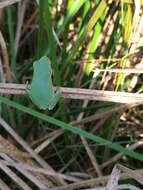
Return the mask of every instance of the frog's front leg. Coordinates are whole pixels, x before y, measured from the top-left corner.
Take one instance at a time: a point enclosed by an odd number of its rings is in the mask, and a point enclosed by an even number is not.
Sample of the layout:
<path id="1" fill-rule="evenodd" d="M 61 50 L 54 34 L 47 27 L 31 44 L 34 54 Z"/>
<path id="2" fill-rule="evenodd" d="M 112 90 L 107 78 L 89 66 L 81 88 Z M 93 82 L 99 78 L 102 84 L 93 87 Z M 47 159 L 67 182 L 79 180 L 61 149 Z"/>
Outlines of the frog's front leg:
<path id="1" fill-rule="evenodd" d="M 62 94 L 61 90 L 58 90 L 54 95 L 51 100 L 48 106 L 48 109 L 51 110 L 52 110 L 59 100 L 61 96 L 61 92 Z"/>
<path id="2" fill-rule="evenodd" d="M 30 97 L 31 95 L 31 90 L 30 90 L 28 85 L 29 85 L 28 81 L 26 81 L 26 89 L 25 90 Z"/>

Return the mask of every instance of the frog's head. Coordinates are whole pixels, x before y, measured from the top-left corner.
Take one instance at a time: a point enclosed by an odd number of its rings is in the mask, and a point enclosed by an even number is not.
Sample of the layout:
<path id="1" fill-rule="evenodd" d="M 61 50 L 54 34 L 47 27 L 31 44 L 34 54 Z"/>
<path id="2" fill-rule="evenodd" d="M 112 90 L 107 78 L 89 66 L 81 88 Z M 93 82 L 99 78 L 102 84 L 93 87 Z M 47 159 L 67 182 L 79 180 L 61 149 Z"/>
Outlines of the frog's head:
<path id="1" fill-rule="evenodd" d="M 45 56 L 42 57 L 42 58 L 34 62 L 33 67 L 34 67 L 34 71 L 37 73 L 38 72 L 39 73 L 43 73 L 43 72 L 47 74 L 51 75 L 51 70 L 52 72 L 51 68 L 51 64 L 49 59 Z"/>

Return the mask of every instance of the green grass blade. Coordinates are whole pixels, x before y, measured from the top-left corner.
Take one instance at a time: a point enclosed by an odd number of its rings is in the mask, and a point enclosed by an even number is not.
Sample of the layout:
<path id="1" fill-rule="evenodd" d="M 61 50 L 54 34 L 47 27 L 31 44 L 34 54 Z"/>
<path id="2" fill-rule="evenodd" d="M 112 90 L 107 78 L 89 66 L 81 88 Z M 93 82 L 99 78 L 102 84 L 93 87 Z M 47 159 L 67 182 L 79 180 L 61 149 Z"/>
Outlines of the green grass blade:
<path id="1" fill-rule="evenodd" d="M 102 29 L 101 22 L 103 22 L 104 18 L 104 14 L 100 17 L 100 21 L 97 22 L 95 31 L 93 36 L 90 50 L 88 59 L 94 59 L 94 54 L 92 53 L 96 51 L 96 44 L 99 37 Z M 90 73 L 91 63 L 88 63 L 86 66 L 86 67 L 85 73 L 88 77 Z"/>
<path id="2" fill-rule="evenodd" d="M 52 58 L 52 63 L 54 71 L 55 84 L 58 86 L 61 86 L 60 71 L 59 73 L 58 64 L 56 52 L 56 42 L 55 44 L 52 28 L 52 24 L 51 17 L 50 8 L 48 3 L 49 2 L 45 3 L 45 7 L 44 10 L 46 17 L 46 25 L 48 33 L 48 41 L 50 50 L 51 60 Z"/>
<path id="3" fill-rule="evenodd" d="M 44 10 L 46 17 L 46 25 L 48 33 L 48 40 L 50 51 L 51 58 L 52 60 L 52 64 L 54 69 L 54 73 L 55 83 L 57 86 L 61 86 L 61 79 L 59 70 L 58 66 L 58 62 L 56 52 L 56 42 L 55 44 L 52 28 L 52 23 L 51 19 L 50 8 L 48 2 L 47 3 L 46 1 Z M 62 120 L 66 121 L 66 114 L 64 106 L 64 103 L 61 99 L 60 102 L 61 116 Z"/>
<path id="4" fill-rule="evenodd" d="M 39 20 L 38 31 L 38 48 L 37 55 L 37 59 L 40 59 L 41 55 L 42 57 L 43 49 L 43 41 L 44 27 L 44 1 L 45 0 L 39 2 L 39 17 L 38 22 Z"/>
<path id="5" fill-rule="evenodd" d="M 66 61 L 66 63 L 69 63 L 78 51 L 79 47 L 84 43 L 89 34 L 99 18 L 100 18 L 101 15 L 107 6 L 107 4 L 105 0 L 102 0 L 97 8 L 93 14 L 91 18 L 86 26 L 84 31 L 80 37 L 75 43 L 73 46 L 73 48 L 72 48 L 70 53 Z"/>
<path id="6" fill-rule="evenodd" d="M 17 77 L 16 62 L 15 50 L 14 45 L 14 33 L 13 28 L 12 17 L 11 8 L 9 5 L 6 9 L 7 13 L 7 20 L 9 33 L 10 43 L 10 49 L 12 62 L 12 66 L 14 74 L 15 80 L 19 77 Z"/>
<path id="7" fill-rule="evenodd" d="M 29 108 L 14 102 L 8 99 L 1 96 L 0 97 L 0 101 L 19 110 L 27 113 L 38 118 L 53 124 L 58 126 L 69 131 L 79 135 L 81 135 L 87 138 L 88 139 L 95 141 L 102 144 L 115 150 L 123 153 L 129 156 L 138 160 L 143 161 L 143 155 L 139 153 L 129 150 L 125 148 L 120 145 L 113 143 L 100 137 L 87 132 L 78 128 L 72 126 L 56 119 L 44 114 L 37 111 L 33 110 Z"/>
<path id="8" fill-rule="evenodd" d="M 69 24 L 69 22 L 71 19 L 77 12 L 82 6 L 86 1 L 87 0 L 76 0 L 74 4 L 73 4 L 66 17 L 62 25 L 59 30 L 58 29 L 57 35 L 61 35 L 60 34 L 65 27 L 68 22 Z"/>

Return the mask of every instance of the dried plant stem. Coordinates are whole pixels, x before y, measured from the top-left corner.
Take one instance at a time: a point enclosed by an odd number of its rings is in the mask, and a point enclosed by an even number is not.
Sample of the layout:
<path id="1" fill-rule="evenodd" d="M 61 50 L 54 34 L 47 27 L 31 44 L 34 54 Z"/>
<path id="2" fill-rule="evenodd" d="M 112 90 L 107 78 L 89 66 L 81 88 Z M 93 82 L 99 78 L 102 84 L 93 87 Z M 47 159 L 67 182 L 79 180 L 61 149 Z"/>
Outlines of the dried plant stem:
<path id="1" fill-rule="evenodd" d="M 95 169 L 95 171 L 96 171 L 98 176 L 101 177 L 102 175 L 102 174 L 99 167 L 95 157 L 93 153 L 90 148 L 89 149 L 88 143 L 86 139 L 87 138 L 85 138 L 82 136 L 80 136 L 80 137 L 85 148 L 90 159 L 92 164 Z"/>
<path id="2" fill-rule="evenodd" d="M 23 28 L 21 32 L 21 36 L 19 37 L 22 37 L 26 31 L 27 29 L 31 24 L 36 17 L 37 17 L 39 9 L 37 8 L 30 18 L 27 22 Z"/>
<path id="3" fill-rule="evenodd" d="M 108 102 L 114 102 L 123 103 L 134 104 L 134 103 L 138 104 L 142 104 L 143 102 L 143 94 L 132 93 L 124 92 L 105 91 L 101 90 L 96 90 L 77 88 L 72 88 L 58 87 L 53 88 L 56 90 L 60 88 L 62 92 L 62 97 L 68 99 L 80 99 L 88 101 L 89 100 L 94 100 Z M 0 93 L 11 94 L 19 94 L 23 95 L 27 94 L 25 90 L 27 86 L 23 84 L 14 84 L 0 83 Z M 31 86 L 27 87 L 30 88 L 30 87 Z"/>
<path id="4" fill-rule="evenodd" d="M 9 83 L 12 82 L 11 70 L 9 65 L 9 61 L 7 49 L 5 41 L 1 32 L 0 30 L 0 44 L 2 51 L 4 63 L 6 71 L 7 79 Z"/>
<path id="5" fill-rule="evenodd" d="M 117 164 L 116 166 L 122 171 L 126 173 L 132 178 L 133 178 L 141 184 L 143 185 L 143 176 L 137 172 L 126 167 L 121 165 L 122 164 Z"/>
<path id="6" fill-rule="evenodd" d="M 23 0 L 25 1 L 19 2 L 18 13 L 18 20 L 16 33 L 15 42 L 15 55 L 17 55 L 17 53 L 19 45 L 20 36 L 23 23 L 25 11 L 26 9 L 26 7 L 28 0 Z"/>
<path id="7" fill-rule="evenodd" d="M 108 72 L 121 73 L 134 73 L 139 74 L 143 73 L 143 69 L 100 69 L 96 68 L 98 69 L 92 70 L 92 72 Z"/>
<path id="8" fill-rule="evenodd" d="M 95 65 L 95 67 L 97 63 L 106 62 L 119 62 L 124 58 L 110 58 L 104 59 L 106 58 L 101 58 L 99 59 L 83 59 L 75 61 L 75 63 L 79 64 L 88 63 L 86 64 L 90 63 L 94 65 L 93 66 Z M 123 59 L 128 60 L 135 61 L 139 61 L 143 60 L 143 57 L 127 57 Z"/>
<path id="9" fill-rule="evenodd" d="M 115 165 L 110 176 L 107 184 L 105 190 L 113 189 L 113 190 L 117 188 L 118 182 L 120 177 L 120 173 L 121 173 L 120 169 Z"/>
<path id="10" fill-rule="evenodd" d="M 96 169 L 94 170 L 98 173 L 97 174 L 99 177 L 103 175 L 102 174 L 98 165 L 98 163 L 96 159 L 96 158 L 91 150 L 88 146 L 88 142 L 87 141 L 84 137 L 80 136 L 81 139 L 83 144 L 84 144 L 85 147 L 88 155 L 94 168 Z M 82 112 L 78 115 L 77 119 L 77 123 L 79 120 L 80 122 L 83 117 L 84 113 L 84 112 Z M 86 101 L 85 99 L 82 106 L 83 108 L 87 106 L 89 101 L 87 98 Z M 92 80 L 92 81 L 89 88 L 92 88 L 94 84 L 95 80 L 96 79 Z M 79 125 L 80 130 L 81 129 L 81 125 Z"/>
<path id="11" fill-rule="evenodd" d="M 34 150 L 37 154 L 39 153 L 45 148 L 58 137 L 62 134 L 63 134 L 64 130 L 62 129 L 60 130 L 54 131 L 57 132 L 53 135 L 49 134 L 47 138 L 46 136 L 46 140 L 41 144 Z"/>
<path id="12" fill-rule="evenodd" d="M 0 153 L 5 153 L 6 154 L 13 155 L 25 158 L 29 158 L 30 157 L 28 153 L 19 151 L 9 150 L 11 149 L 0 148 Z"/>
<path id="13" fill-rule="evenodd" d="M 29 171 L 20 167 L 16 167 L 16 170 L 20 172 L 24 176 L 26 176 L 26 178 L 33 182 L 37 187 L 43 189 L 47 189 L 47 187 L 55 187 L 55 186 L 52 182 L 47 176 L 46 179 L 44 175 Z M 6 161 L 11 162 L 16 161 L 16 163 L 25 163 L 29 165 L 30 166 L 36 166 L 37 168 L 37 163 L 33 161 L 33 159 L 26 157 L 28 158 L 22 158 L 21 155 L 10 155 L 10 156 L 5 153 L 0 153 L 1 158 L 2 158 Z M 17 151 L 18 149 L 12 144 L 4 138 L 1 135 L 0 138 L 0 147 L 2 148 L 9 149 L 13 150 L 13 152 Z"/>
<path id="14" fill-rule="evenodd" d="M 108 176 L 100 177 L 92 179 L 86 180 L 79 182 L 78 182 L 64 186 L 53 188 L 50 189 L 53 190 L 64 190 L 72 188 L 70 189 L 76 189 L 84 187 L 88 187 L 86 186 L 91 187 L 98 186 L 102 184 L 105 185 L 109 179 L 110 175 Z M 125 179 L 126 179 L 130 178 L 130 174 L 129 174 L 125 172 L 123 172 L 122 174 L 121 172 L 120 179 L 120 180 Z M 143 175 L 143 171 L 142 169 L 140 170 L 135 170 L 133 171 L 139 174 L 137 175 Z"/>
<path id="15" fill-rule="evenodd" d="M 32 190 L 22 179 L 15 174 L 12 170 L 8 168 L 4 162 L 0 162 L 0 168 L 6 173 L 8 173 L 9 177 L 10 177 L 17 183 L 18 181 L 18 184 L 22 187 L 24 188 L 22 189 Z"/>
<path id="16" fill-rule="evenodd" d="M 19 136 L 17 134 L 2 118 L 0 118 L 0 123 L 3 128 L 19 143 L 34 159 L 35 157 L 35 159 L 43 168 L 48 169 L 52 171 L 55 171 L 50 167 L 52 166 L 47 165 L 49 164 L 45 162 L 40 156 L 35 153 L 23 139 Z M 56 179 L 60 182 L 59 183 L 64 185 L 65 184 L 66 184 L 63 179 L 59 178 Z"/>
<path id="17" fill-rule="evenodd" d="M 80 181 L 80 179 L 70 176 L 62 174 L 48 170 L 42 168 L 31 166 L 30 166 L 27 164 L 21 163 L 17 163 L 13 161 L 7 162 L 9 161 L 6 161 L 0 160 L 0 165 L 2 164 L 15 167 L 18 168 L 18 167 L 21 168 L 34 172 L 36 172 L 47 175 L 59 178 L 61 178 L 71 181 L 76 182 Z"/>

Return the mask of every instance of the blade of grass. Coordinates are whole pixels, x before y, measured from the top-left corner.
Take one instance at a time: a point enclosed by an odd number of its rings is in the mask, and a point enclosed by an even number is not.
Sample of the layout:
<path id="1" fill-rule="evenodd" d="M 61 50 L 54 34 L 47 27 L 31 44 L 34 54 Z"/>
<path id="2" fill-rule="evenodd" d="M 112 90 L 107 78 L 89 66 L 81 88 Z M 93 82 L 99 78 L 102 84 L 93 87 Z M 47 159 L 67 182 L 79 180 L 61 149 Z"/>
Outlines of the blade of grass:
<path id="1" fill-rule="evenodd" d="M 62 62 L 65 62 L 65 60 L 67 56 L 66 51 L 68 43 L 69 28 L 69 21 L 65 26 L 63 34 L 63 39 L 62 54 Z M 68 1 L 67 10 L 67 14 L 69 12 L 74 3 L 74 1 Z"/>
<path id="2" fill-rule="evenodd" d="M 100 18 L 101 15 L 106 8 L 107 6 L 107 4 L 105 0 L 102 0 L 97 8 L 91 18 L 86 26 L 84 31 L 80 37 L 75 43 L 73 46 L 73 47 L 70 52 L 69 56 L 68 56 L 66 61 L 65 64 L 69 63 L 78 51 L 79 47 L 85 42 L 85 40 L 88 36 L 94 26 L 99 18 Z"/>
<path id="3" fill-rule="evenodd" d="M 94 53 L 96 49 L 96 45 L 98 38 L 100 35 L 102 28 L 101 22 L 103 22 L 104 18 L 104 14 L 102 14 L 100 18 L 100 21 L 97 22 L 95 31 L 93 37 L 91 46 L 89 54 L 89 58 L 87 59 L 94 59 L 93 51 Z M 88 75 L 90 74 L 91 63 L 88 63 L 86 66 L 85 74 Z"/>
<path id="4" fill-rule="evenodd" d="M 83 23 L 85 23 L 86 17 L 89 16 L 90 13 L 89 13 L 91 5 L 91 4 L 90 0 L 87 0 L 84 5 L 83 12 L 83 13 L 80 20 L 79 27 L 78 31 L 79 31 L 78 37 L 82 34 L 84 30 Z"/>
<path id="5" fill-rule="evenodd" d="M 130 36 L 131 32 L 132 24 L 132 8 L 130 4 L 129 4 L 127 9 L 126 18 L 124 30 L 125 30 L 124 35 L 124 41 L 126 45 L 129 41 Z"/>
<path id="6" fill-rule="evenodd" d="M 48 41 L 52 63 L 54 70 L 54 74 L 55 82 L 57 86 L 61 86 L 61 79 L 59 70 L 58 66 L 58 62 L 56 52 L 56 44 L 54 39 L 52 25 L 51 14 L 50 10 L 49 3 L 45 1 L 45 3 L 44 7 L 45 7 L 44 11 L 46 19 L 46 24 L 48 35 Z M 65 109 L 64 103 L 62 99 L 60 99 L 59 103 L 60 107 L 61 119 L 66 122 L 67 121 Z M 70 141 L 67 133 L 65 133 L 64 136 L 65 145 L 69 145 L 70 143 Z"/>
<path id="7" fill-rule="evenodd" d="M 59 70 L 58 65 L 57 57 L 56 52 L 56 42 L 55 44 L 52 28 L 52 23 L 50 10 L 49 3 L 47 2 L 45 2 L 44 6 L 44 10 L 46 17 L 46 25 L 48 33 L 48 42 L 50 50 L 51 60 L 52 58 L 52 63 L 54 71 L 55 84 L 58 86 L 61 86 L 61 79 Z"/>
<path id="8" fill-rule="evenodd" d="M 107 146 L 119 152 L 121 152 L 129 156 L 138 160 L 143 161 L 143 155 L 139 153 L 132 151 L 129 150 L 117 144 L 111 142 L 100 137 L 87 132 L 78 128 L 72 126 L 66 123 L 56 119 L 44 114 L 37 111 L 33 110 L 29 108 L 14 102 L 8 99 L 1 96 L 0 95 L 0 100 L 1 102 L 19 110 L 27 113 L 38 118 L 53 124 L 62 128 L 69 131 L 79 135 L 81 135 L 87 138 L 88 139 L 95 141 L 102 144 L 103 145 Z"/>
<path id="9" fill-rule="evenodd" d="M 71 8 L 68 13 L 62 25 L 59 30 L 58 29 L 57 35 L 61 35 L 60 34 L 66 25 L 77 12 L 82 6 L 86 1 L 87 0 L 76 0 L 72 6 L 71 7 Z"/>
<path id="10" fill-rule="evenodd" d="M 38 31 L 38 45 L 37 49 L 38 47 L 37 54 L 37 59 L 41 59 L 40 58 L 42 55 L 43 50 L 42 52 L 43 48 L 43 41 L 44 27 L 44 1 L 45 0 L 39 2 L 39 15 L 38 22 L 39 20 Z"/>
<path id="11" fill-rule="evenodd" d="M 7 13 L 7 20 L 9 33 L 10 43 L 10 49 L 12 62 L 12 66 L 14 74 L 15 79 L 17 82 L 17 77 L 16 62 L 15 50 L 14 45 L 14 33 L 13 28 L 12 17 L 11 8 L 9 5 L 6 9 Z"/>
<path id="12" fill-rule="evenodd" d="M 123 45 L 125 49 L 129 49 L 127 48 L 128 46 L 128 44 L 130 37 L 132 25 L 132 11 L 130 3 L 127 7 L 127 10 L 125 10 L 123 15 L 124 17 L 122 19 L 122 25 L 120 25 L 124 28 L 122 29 L 123 31 L 124 42 Z M 124 73 L 119 73 L 118 75 L 118 79 L 116 83 L 116 89 L 115 87 L 116 92 L 118 90 L 120 90 L 120 88 L 123 84 L 124 83 L 125 75 Z M 123 59 L 120 63 L 120 67 L 123 68 L 124 68 L 125 64 L 125 62 Z"/>
<path id="13" fill-rule="evenodd" d="M 54 73 L 55 83 L 57 86 L 61 86 L 61 79 L 59 70 L 58 65 L 57 57 L 56 52 L 56 42 L 55 44 L 52 28 L 52 24 L 51 17 L 50 8 L 48 2 L 45 2 L 44 6 L 44 10 L 46 17 L 46 25 L 48 33 L 48 40 L 50 51 L 51 58 L 52 60 L 52 64 L 54 69 Z M 61 117 L 63 121 L 66 121 L 66 114 L 64 106 L 64 102 L 61 100 L 59 101 L 60 105 L 61 113 Z"/>

